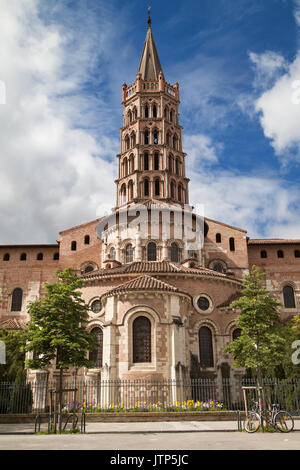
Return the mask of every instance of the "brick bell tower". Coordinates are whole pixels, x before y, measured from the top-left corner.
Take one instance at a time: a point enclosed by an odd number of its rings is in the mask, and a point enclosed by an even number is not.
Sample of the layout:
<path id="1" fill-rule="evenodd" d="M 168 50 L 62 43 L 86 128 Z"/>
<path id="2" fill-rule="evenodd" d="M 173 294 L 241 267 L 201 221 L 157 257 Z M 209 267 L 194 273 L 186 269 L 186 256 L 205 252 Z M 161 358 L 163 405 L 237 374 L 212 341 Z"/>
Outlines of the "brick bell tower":
<path id="1" fill-rule="evenodd" d="M 122 102 L 124 113 L 124 121 L 121 130 L 121 152 L 118 157 L 117 202 L 117 208 L 130 206 L 131 204 L 151 200 L 183 205 L 189 203 L 188 180 L 186 176 L 185 159 L 186 155 L 182 150 L 182 128 L 179 124 L 178 111 L 180 102 L 179 95 L 179 86 L 177 82 L 173 85 L 166 83 L 152 33 L 151 20 L 149 15 L 147 32 L 136 80 L 132 85 L 123 84 L 122 97 Z"/>

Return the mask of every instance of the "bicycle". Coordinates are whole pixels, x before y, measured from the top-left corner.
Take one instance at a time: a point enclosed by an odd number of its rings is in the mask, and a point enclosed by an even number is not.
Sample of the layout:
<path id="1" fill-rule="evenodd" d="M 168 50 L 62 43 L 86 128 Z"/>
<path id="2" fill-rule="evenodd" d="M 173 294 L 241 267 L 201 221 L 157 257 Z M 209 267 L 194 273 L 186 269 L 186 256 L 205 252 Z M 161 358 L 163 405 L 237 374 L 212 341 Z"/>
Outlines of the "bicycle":
<path id="1" fill-rule="evenodd" d="M 278 404 L 272 404 L 272 409 L 271 411 L 264 409 L 259 409 L 259 407 L 263 407 L 264 405 L 251 399 L 254 401 L 254 405 L 251 411 L 247 415 L 244 424 L 244 429 L 249 433 L 253 433 L 257 431 L 263 423 L 263 419 L 264 420 L 273 427 L 281 432 L 287 433 L 292 431 L 294 427 L 294 420 L 290 413 L 284 410 L 280 410 Z"/>

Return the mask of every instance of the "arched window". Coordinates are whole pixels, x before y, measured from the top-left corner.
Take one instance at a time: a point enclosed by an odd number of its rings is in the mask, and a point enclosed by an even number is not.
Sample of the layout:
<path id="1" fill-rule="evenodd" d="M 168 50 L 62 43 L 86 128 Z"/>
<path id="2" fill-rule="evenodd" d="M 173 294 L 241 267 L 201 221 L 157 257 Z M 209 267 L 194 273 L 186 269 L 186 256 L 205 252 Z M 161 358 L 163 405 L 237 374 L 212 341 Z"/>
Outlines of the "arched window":
<path id="1" fill-rule="evenodd" d="M 131 148 L 133 148 L 136 144 L 136 136 L 135 132 L 132 132 L 131 136 L 130 137 Z"/>
<path id="2" fill-rule="evenodd" d="M 11 312 L 17 312 L 22 310 L 22 306 L 23 292 L 21 288 L 15 288 L 13 291 L 12 296 Z"/>
<path id="3" fill-rule="evenodd" d="M 169 147 L 170 144 L 170 141 L 171 135 L 168 133 L 167 132 L 166 139 L 166 143 Z"/>
<path id="4" fill-rule="evenodd" d="M 173 172 L 173 159 L 171 155 L 169 155 L 168 160 L 168 168 L 170 172 Z"/>
<path id="5" fill-rule="evenodd" d="M 43 259 L 43 253 L 38 253 L 37 256 L 37 260 L 42 261 Z"/>
<path id="6" fill-rule="evenodd" d="M 90 243 L 90 236 L 89 235 L 85 235 L 84 240 L 84 244 L 89 245 Z"/>
<path id="7" fill-rule="evenodd" d="M 3 261 L 7 261 L 6 262 L 10 260 L 10 254 L 9 253 L 5 253 L 3 257 Z"/>
<path id="8" fill-rule="evenodd" d="M 155 196 L 159 196 L 160 194 L 160 181 L 161 180 L 157 179 L 155 181 Z"/>
<path id="9" fill-rule="evenodd" d="M 145 130 L 144 135 L 144 144 L 147 145 L 149 144 L 149 131 L 147 130 Z"/>
<path id="10" fill-rule="evenodd" d="M 156 129 L 153 133 L 153 142 L 156 146 L 158 143 L 158 132 Z"/>
<path id="11" fill-rule="evenodd" d="M 175 134 L 173 138 L 173 148 L 178 150 L 178 138 L 176 134 Z"/>
<path id="12" fill-rule="evenodd" d="M 145 153 L 144 156 L 144 170 L 147 171 L 149 170 L 149 158 L 148 153 Z"/>
<path id="13" fill-rule="evenodd" d="M 144 196 L 149 196 L 149 181 L 150 180 L 146 179 L 144 181 Z"/>
<path id="14" fill-rule="evenodd" d="M 148 118 L 149 116 L 149 108 L 147 104 L 144 109 L 144 114 L 145 118 Z"/>
<path id="15" fill-rule="evenodd" d="M 154 170 L 159 170 L 159 155 L 160 154 L 156 153 L 154 155 Z"/>
<path id="16" fill-rule="evenodd" d="M 176 165 L 175 163 L 176 170 L 175 170 L 177 175 L 179 175 L 179 160 L 180 159 L 176 158 Z"/>
<path id="17" fill-rule="evenodd" d="M 134 155 L 131 155 L 129 159 L 129 172 L 130 174 L 134 172 Z"/>
<path id="18" fill-rule="evenodd" d="M 77 242 L 76 241 L 72 241 L 71 244 L 71 251 L 76 251 L 77 247 Z"/>
<path id="19" fill-rule="evenodd" d="M 278 250 L 277 253 L 277 257 L 280 258 L 284 258 L 284 254 L 283 250 Z"/>
<path id="20" fill-rule="evenodd" d="M 121 204 L 124 204 L 126 201 L 126 186 L 124 183 L 121 188 L 120 197 L 121 195 Z"/>
<path id="21" fill-rule="evenodd" d="M 125 261 L 126 263 L 130 263 L 133 262 L 133 248 L 132 244 L 128 244 L 125 249 Z"/>
<path id="22" fill-rule="evenodd" d="M 239 336 L 240 338 L 241 332 L 242 330 L 240 328 L 236 328 L 236 330 L 235 328 L 232 334 L 232 340 L 234 340 L 238 338 Z"/>
<path id="23" fill-rule="evenodd" d="M 178 243 L 173 242 L 171 245 L 171 261 L 174 262 L 179 262 L 179 248 L 177 244 Z"/>
<path id="24" fill-rule="evenodd" d="M 126 136 L 125 139 L 125 149 L 126 151 L 129 150 L 130 146 L 130 141 L 129 136 Z"/>
<path id="25" fill-rule="evenodd" d="M 122 163 L 123 169 L 123 177 L 126 177 L 128 174 L 128 161 L 126 157 L 125 157 L 123 161 L 123 165 Z"/>
<path id="26" fill-rule="evenodd" d="M 130 202 L 133 198 L 133 194 L 134 186 L 132 179 L 130 182 L 129 180 L 128 187 L 128 196 Z"/>
<path id="27" fill-rule="evenodd" d="M 262 259 L 266 259 L 267 257 L 267 251 L 265 250 L 261 250 L 260 255 Z"/>
<path id="28" fill-rule="evenodd" d="M 57 253 L 54 253 L 53 258 L 53 260 L 59 260 L 59 252 L 55 252 Z"/>
<path id="29" fill-rule="evenodd" d="M 223 273 L 224 269 L 223 271 L 223 265 L 220 263 L 215 263 L 213 267 L 213 270 L 216 272 Z"/>
<path id="30" fill-rule="evenodd" d="M 180 183 L 178 186 L 178 199 L 181 203 L 182 199 L 182 187 Z"/>
<path id="31" fill-rule="evenodd" d="M 170 110 L 170 114 L 169 117 L 170 115 L 169 119 L 172 123 L 173 121 L 173 110 Z"/>
<path id="32" fill-rule="evenodd" d="M 212 334 L 210 328 L 206 327 L 201 327 L 199 331 L 199 345 L 200 359 L 200 363 L 201 367 L 214 367 L 213 353 L 212 338 Z"/>
<path id="33" fill-rule="evenodd" d="M 133 325 L 133 363 L 146 363 L 151 362 L 151 323 L 149 319 L 143 316 L 140 316 L 134 320 Z"/>
<path id="34" fill-rule="evenodd" d="M 94 269 L 95 268 L 91 265 L 89 265 L 84 269 L 84 273 L 88 273 L 93 271 Z"/>
<path id="35" fill-rule="evenodd" d="M 283 292 L 284 306 L 286 308 L 296 308 L 294 291 L 293 287 L 288 285 L 283 288 Z"/>
<path id="36" fill-rule="evenodd" d="M 157 257 L 157 248 L 155 243 L 154 242 L 150 242 L 147 247 L 147 260 L 150 261 L 156 261 Z"/>
<path id="37" fill-rule="evenodd" d="M 235 240 L 232 236 L 229 240 L 230 251 L 235 251 Z"/>
<path id="38" fill-rule="evenodd" d="M 216 243 L 221 243 L 221 235 L 222 234 L 218 233 L 216 235 Z"/>
<path id="39" fill-rule="evenodd" d="M 157 118 L 157 108 L 155 104 L 153 107 L 153 118 Z"/>
<path id="40" fill-rule="evenodd" d="M 295 258 L 300 258 L 300 250 L 295 250 L 294 253 Z"/>
<path id="41" fill-rule="evenodd" d="M 127 114 L 128 118 L 128 123 L 131 123 L 132 121 L 132 113 L 130 109 Z"/>
<path id="42" fill-rule="evenodd" d="M 89 354 L 89 360 L 94 361 L 94 363 L 93 367 L 96 368 L 101 368 L 102 366 L 103 354 L 103 332 L 101 328 L 97 327 L 96 327 L 91 330 L 91 334 L 94 335 L 95 339 L 97 343 L 97 347 L 92 351 Z"/>
<path id="43" fill-rule="evenodd" d="M 20 260 L 22 261 L 26 261 L 27 257 L 27 254 L 26 253 L 22 253 L 20 256 Z"/>
<path id="44" fill-rule="evenodd" d="M 114 247 L 112 247 L 110 251 L 109 257 L 111 260 L 115 260 L 116 258 L 116 251 Z"/>
<path id="45" fill-rule="evenodd" d="M 175 184 L 173 180 L 171 183 L 171 198 L 174 199 L 175 199 Z"/>

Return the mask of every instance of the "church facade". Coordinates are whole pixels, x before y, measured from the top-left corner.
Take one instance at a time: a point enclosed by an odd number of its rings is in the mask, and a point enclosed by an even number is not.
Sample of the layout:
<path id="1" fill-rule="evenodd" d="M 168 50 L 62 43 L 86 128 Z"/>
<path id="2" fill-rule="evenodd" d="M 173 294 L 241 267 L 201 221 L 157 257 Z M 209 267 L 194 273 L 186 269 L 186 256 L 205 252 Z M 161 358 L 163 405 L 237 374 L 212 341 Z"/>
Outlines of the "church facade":
<path id="1" fill-rule="evenodd" d="M 150 17 L 144 47 L 135 83 L 128 86 L 124 83 L 122 90 L 123 121 L 116 185 L 116 205 L 111 215 L 60 232 L 57 242 L 49 245 L 0 245 L 0 329 L 23 329 L 28 319 L 26 304 L 44 294 L 44 283 L 56 281 L 55 272 L 70 266 L 81 275 L 84 282 L 83 297 L 91 307 L 88 328 L 91 332 L 96 330 L 99 348 L 90 355 L 95 361 L 95 367 L 78 371 L 82 379 L 121 380 L 147 379 L 152 380 L 198 378 L 239 378 L 245 371 L 229 369 L 233 358 L 223 352 L 224 348 L 239 332 L 235 324 L 236 313 L 229 306 L 240 295 L 243 277 L 254 264 L 266 273 L 267 288 L 282 302 L 281 315 L 283 320 L 299 313 L 300 291 L 300 240 L 280 239 L 249 239 L 246 230 L 197 215 L 189 200 L 189 180 L 186 174 L 186 155 L 182 146 L 182 128 L 179 121 L 180 92 L 178 83 L 171 85 L 166 81 L 153 37 Z M 28 374 L 32 380 L 38 380 L 46 372 L 30 370 Z M 52 378 L 57 374 L 54 363 L 47 373 Z"/>

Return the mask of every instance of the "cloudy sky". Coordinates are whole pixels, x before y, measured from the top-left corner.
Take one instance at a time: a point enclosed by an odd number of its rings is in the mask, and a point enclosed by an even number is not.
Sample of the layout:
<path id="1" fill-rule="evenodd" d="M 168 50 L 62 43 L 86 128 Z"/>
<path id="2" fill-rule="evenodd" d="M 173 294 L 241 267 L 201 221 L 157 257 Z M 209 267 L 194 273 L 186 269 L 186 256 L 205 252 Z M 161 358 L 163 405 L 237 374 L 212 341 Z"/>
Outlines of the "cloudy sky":
<path id="1" fill-rule="evenodd" d="M 147 1 L 141 0 L 0 0 L 0 217 L 1 223 L 0 244 L 27 243 L 54 243 L 60 231 L 108 213 L 115 204 L 116 155 L 119 151 L 120 128 L 122 124 L 121 91 L 123 81 L 130 85 L 135 80 L 147 27 Z M 184 150 L 187 154 L 187 175 L 190 179 L 190 200 L 193 205 L 202 205 L 206 216 L 247 230 L 250 237 L 300 237 L 300 0 L 152 0 L 152 27 L 165 77 L 170 83 L 179 82 L 181 94 L 180 120 L 184 128 Z"/>

